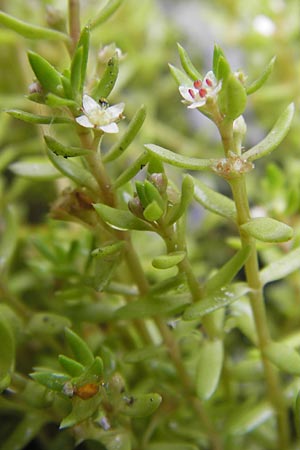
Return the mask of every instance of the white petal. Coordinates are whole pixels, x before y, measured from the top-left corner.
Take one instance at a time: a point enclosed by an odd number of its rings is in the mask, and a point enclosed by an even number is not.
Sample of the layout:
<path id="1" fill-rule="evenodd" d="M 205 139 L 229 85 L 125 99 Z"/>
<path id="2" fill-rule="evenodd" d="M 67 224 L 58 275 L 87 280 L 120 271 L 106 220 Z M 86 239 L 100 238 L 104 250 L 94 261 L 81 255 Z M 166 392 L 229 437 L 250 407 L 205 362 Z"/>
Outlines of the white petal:
<path id="1" fill-rule="evenodd" d="M 194 92 L 193 88 L 188 87 L 184 86 L 179 86 L 179 91 L 183 98 L 189 102 L 193 102 L 194 100 L 192 96 L 190 94 L 191 89 Z M 196 96 L 197 92 L 197 90 L 195 93 Z"/>
<path id="2" fill-rule="evenodd" d="M 121 103 L 117 104 L 107 108 L 106 112 L 109 114 L 110 118 L 115 119 L 117 119 L 122 113 L 124 109 L 125 105 L 124 103 Z"/>
<path id="3" fill-rule="evenodd" d="M 214 87 L 217 83 L 217 80 L 213 72 L 214 71 L 209 71 L 205 76 L 203 80 L 204 80 L 205 85 L 208 87 L 211 87 L 206 83 L 206 79 L 209 79 L 212 83 Z"/>
<path id="4" fill-rule="evenodd" d="M 81 116 L 80 116 L 75 119 L 78 124 L 84 127 L 89 128 L 94 128 L 94 126 L 89 120 L 87 116 L 83 115 Z"/>
<path id="5" fill-rule="evenodd" d="M 84 112 L 88 114 L 92 111 L 96 109 L 101 109 L 100 105 L 92 98 L 89 96 L 85 94 L 83 97 L 83 106 Z"/>
<path id="6" fill-rule="evenodd" d="M 117 124 L 113 122 L 112 123 L 98 127 L 99 128 L 103 131 L 107 133 L 118 133 L 119 129 Z"/>
<path id="7" fill-rule="evenodd" d="M 204 104 L 205 106 L 206 101 L 206 97 L 205 99 L 193 103 L 188 106 L 189 109 L 195 109 L 203 106 Z"/>

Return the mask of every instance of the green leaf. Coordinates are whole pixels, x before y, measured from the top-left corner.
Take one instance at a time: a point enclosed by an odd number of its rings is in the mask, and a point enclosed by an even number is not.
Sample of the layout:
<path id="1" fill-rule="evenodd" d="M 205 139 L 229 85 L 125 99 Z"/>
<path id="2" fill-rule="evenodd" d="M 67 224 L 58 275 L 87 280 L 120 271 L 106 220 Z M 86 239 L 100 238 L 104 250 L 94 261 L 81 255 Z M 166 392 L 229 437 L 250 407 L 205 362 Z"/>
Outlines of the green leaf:
<path id="1" fill-rule="evenodd" d="M 219 63 L 220 57 L 223 57 L 226 62 L 226 59 L 223 51 L 220 46 L 216 44 L 214 45 L 213 60 L 213 72 L 218 80 L 222 79 L 221 78 L 219 75 Z"/>
<path id="2" fill-rule="evenodd" d="M 274 415 L 273 408 L 270 404 L 266 402 L 262 402 L 253 406 L 245 405 L 244 409 L 239 408 L 230 419 L 227 428 L 229 434 L 234 435 L 238 435 L 242 436 L 256 429 Z"/>
<path id="3" fill-rule="evenodd" d="M 256 239 L 266 242 L 283 242 L 287 241 L 291 239 L 293 235 L 293 229 L 287 225 L 272 218 L 258 217 L 251 220 L 240 227 L 243 232 L 245 232 Z"/>
<path id="4" fill-rule="evenodd" d="M 199 319 L 204 316 L 210 313 L 226 306 L 236 301 L 246 294 L 251 290 L 246 283 L 237 283 L 229 287 L 224 288 L 204 298 L 200 301 L 186 308 L 183 317 L 184 320 L 192 320 Z"/>
<path id="5" fill-rule="evenodd" d="M 145 361 L 145 360 L 154 358 L 157 359 L 158 355 L 165 353 L 166 350 L 162 347 L 158 347 L 157 345 L 152 345 L 145 347 L 134 350 L 127 353 L 124 359 L 125 362 L 135 364 L 139 362 Z"/>
<path id="6" fill-rule="evenodd" d="M 247 100 L 247 95 L 244 87 L 238 79 L 231 73 L 223 84 L 219 96 L 219 104 L 221 112 L 228 118 L 233 120 L 240 116 L 244 111 L 246 106 Z"/>
<path id="7" fill-rule="evenodd" d="M 0 341 L 1 345 L 0 360 L 0 383 L 2 390 L 6 388 L 9 381 L 9 377 L 8 377 L 14 368 L 15 356 L 15 341 L 13 332 L 10 326 L 7 322 L 5 315 L 0 311 Z"/>
<path id="8" fill-rule="evenodd" d="M 298 439 L 300 439 L 300 393 L 299 391 L 295 400 L 294 407 L 294 422 L 297 434 Z"/>
<path id="9" fill-rule="evenodd" d="M 189 175 L 185 175 L 182 182 L 180 202 L 172 207 L 169 211 L 166 220 L 167 224 L 170 225 L 177 221 L 182 215 L 186 213 L 187 209 L 193 198 L 194 192 L 194 178 Z"/>
<path id="10" fill-rule="evenodd" d="M 152 262 L 153 267 L 157 268 L 158 269 L 168 269 L 177 265 L 178 264 L 185 258 L 186 254 L 184 251 L 176 251 L 178 252 L 173 252 L 166 255 L 159 256 L 153 259 Z"/>
<path id="11" fill-rule="evenodd" d="M 217 79 L 223 81 L 224 84 L 228 79 L 231 74 L 231 68 L 224 54 L 220 54 L 218 59 L 217 66 L 215 74 Z"/>
<path id="12" fill-rule="evenodd" d="M 136 217 L 128 211 L 124 210 L 117 209 L 103 204 L 94 204 L 94 207 L 97 213 L 101 218 L 102 220 L 113 228 L 119 230 L 146 230 L 151 231 L 152 229 L 151 225 L 144 221 Z"/>
<path id="13" fill-rule="evenodd" d="M 48 312 L 37 313 L 33 314 L 27 325 L 27 331 L 31 334 L 50 336 L 58 334 L 62 332 L 65 328 L 71 326 L 71 322 L 67 317 Z"/>
<path id="14" fill-rule="evenodd" d="M 216 160 L 212 159 L 203 159 L 186 157 L 175 153 L 164 148 L 153 144 L 146 144 L 145 147 L 150 153 L 155 155 L 159 157 L 163 161 L 175 166 L 192 170 L 201 170 L 210 169 L 215 165 Z"/>
<path id="15" fill-rule="evenodd" d="M 35 159 L 30 158 L 29 160 L 18 161 L 10 164 L 9 169 L 15 174 L 28 179 L 37 180 L 50 180 L 55 179 L 61 176 L 61 175 L 53 166 L 49 161 L 43 158 L 33 158 Z"/>
<path id="16" fill-rule="evenodd" d="M 18 238 L 18 215 L 17 210 L 14 206 L 10 205 L 4 209 L 3 214 L 3 221 L 2 226 L 3 228 L 0 243 L 0 274 L 8 270 L 13 257 L 14 253 L 16 249 Z"/>
<path id="17" fill-rule="evenodd" d="M 5 26 L 26 38 L 33 39 L 39 39 L 60 40 L 69 43 L 70 39 L 68 35 L 52 29 L 45 28 L 27 23 L 11 16 L 0 10 L 0 24 Z"/>
<path id="18" fill-rule="evenodd" d="M 209 294 L 229 284 L 244 265 L 248 258 L 251 251 L 251 247 L 247 246 L 242 248 L 218 270 L 216 274 L 211 277 L 207 282 L 205 286 L 206 292 Z"/>
<path id="19" fill-rule="evenodd" d="M 205 340 L 199 350 L 197 355 L 198 361 L 196 373 L 196 390 L 198 397 L 202 400 L 207 400 L 212 396 L 218 386 L 223 364 L 223 344 L 222 340 L 216 339 L 214 340 Z"/>
<path id="20" fill-rule="evenodd" d="M 41 85 L 45 90 L 58 94 L 62 92 L 61 75 L 48 61 L 38 54 L 31 51 L 29 51 L 28 56 L 31 67 Z"/>
<path id="21" fill-rule="evenodd" d="M 8 113 L 8 114 L 17 119 L 21 120 L 25 122 L 36 124 L 47 124 L 51 125 L 54 124 L 71 123 L 75 122 L 73 120 L 67 117 L 59 116 L 46 116 L 34 114 L 24 111 L 16 109 L 10 109 L 4 111 Z"/>
<path id="22" fill-rule="evenodd" d="M 107 98 L 111 92 L 116 82 L 118 76 L 119 68 L 119 63 L 117 55 L 116 55 L 109 59 L 104 73 L 99 82 L 94 88 L 92 92 L 92 97 L 97 98 Z"/>
<path id="23" fill-rule="evenodd" d="M 243 154 L 243 158 L 252 161 L 267 155 L 277 148 L 287 134 L 291 125 L 294 114 L 295 107 L 293 103 L 291 103 L 280 116 L 271 130 L 267 136 L 260 142 L 255 146 L 250 149 Z"/>
<path id="24" fill-rule="evenodd" d="M 145 297 L 135 301 L 133 301 L 120 308 L 115 312 L 114 317 L 122 320 L 151 317 L 154 316 L 169 315 L 181 312 L 185 306 L 191 303 L 191 298 L 189 294 L 175 294 L 171 295 L 160 296 L 150 297 Z"/>
<path id="25" fill-rule="evenodd" d="M 283 371 L 291 374 L 299 376 L 300 374 L 300 356 L 298 352 L 285 344 L 277 342 L 273 342 L 268 344 L 264 350 L 264 353 L 273 364 Z"/>
<path id="26" fill-rule="evenodd" d="M 115 271 L 118 266 L 122 260 L 122 252 L 125 245 L 125 241 L 119 241 L 104 246 L 96 249 L 91 253 L 94 258 L 95 266 L 95 272 L 93 284 L 97 291 L 102 291 L 108 286 Z"/>
<path id="27" fill-rule="evenodd" d="M 246 91 L 247 95 L 249 95 L 255 92 L 266 82 L 273 70 L 274 65 L 276 60 L 276 56 L 274 56 L 268 64 L 264 71 L 262 73 L 259 78 L 258 78 L 254 81 L 248 86 L 246 87 Z"/>
<path id="28" fill-rule="evenodd" d="M 150 394 L 137 395 L 139 396 L 124 397 L 123 404 L 120 409 L 121 413 L 131 417 L 138 418 L 146 417 L 154 413 L 154 412 L 159 406 L 162 400 L 162 398 L 159 394 L 155 393 L 148 393 Z"/>
<path id="29" fill-rule="evenodd" d="M 48 147 L 55 155 L 59 156 L 63 156 L 64 158 L 80 156 L 89 154 L 93 151 L 92 150 L 79 147 L 66 146 L 63 144 L 59 142 L 50 136 L 46 135 L 44 135 L 44 139 Z"/>
<path id="30" fill-rule="evenodd" d="M 81 48 L 82 50 L 81 67 L 81 72 L 79 90 L 80 96 L 82 96 L 86 75 L 88 60 L 89 51 L 90 35 L 90 25 L 86 25 L 82 30 L 78 43 L 77 48 Z"/>
<path id="31" fill-rule="evenodd" d="M 127 169 L 123 171 L 119 177 L 113 182 L 113 188 L 117 189 L 118 188 L 125 184 L 134 178 L 137 173 L 142 170 L 149 160 L 149 156 L 148 152 L 145 152 L 139 156 Z"/>
<path id="32" fill-rule="evenodd" d="M 196 69 L 191 61 L 189 56 L 185 49 L 178 43 L 177 45 L 180 59 L 182 67 L 188 76 L 193 80 L 198 80 L 203 78 L 200 73 Z"/>
<path id="33" fill-rule="evenodd" d="M 172 75 L 174 79 L 178 86 L 190 86 L 192 85 L 192 81 L 191 80 L 186 74 L 186 73 L 170 64 L 169 63 L 169 68 Z"/>
<path id="34" fill-rule="evenodd" d="M 70 160 L 66 160 L 64 157 L 55 155 L 51 150 L 47 149 L 46 151 L 49 158 L 52 163 L 62 174 L 66 176 L 72 180 L 77 184 L 81 186 L 85 186 L 93 192 L 98 192 L 98 186 L 96 181 L 90 173 L 86 169 Z"/>
<path id="35" fill-rule="evenodd" d="M 146 109 L 143 104 L 136 112 L 129 124 L 126 130 L 120 139 L 116 143 L 103 157 L 104 163 L 113 161 L 124 153 L 136 136 L 143 124 L 146 117 Z"/>
<path id="36" fill-rule="evenodd" d="M 73 377 L 77 377 L 81 375 L 84 371 L 84 366 L 75 360 L 64 355 L 59 355 L 58 358 L 59 362 L 63 368 L 69 375 Z"/>
<path id="37" fill-rule="evenodd" d="M 212 212 L 221 216 L 236 221 L 236 209 L 234 201 L 227 197 L 219 193 L 208 187 L 203 183 L 199 180 L 194 180 L 195 184 L 194 191 L 194 196 L 197 201 L 206 209 Z"/>
<path id="38" fill-rule="evenodd" d="M 163 210 L 157 202 L 158 201 L 153 201 L 147 205 L 143 212 L 143 215 L 147 221 L 151 221 L 150 222 L 159 220 L 162 216 L 164 212 Z"/>
<path id="39" fill-rule="evenodd" d="M 75 99 L 81 99 L 82 93 L 83 82 L 82 79 L 82 71 L 83 53 L 83 49 L 80 45 L 76 50 L 72 59 L 71 66 L 71 70 L 70 77 L 72 92 L 72 97 Z"/>
<path id="40" fill-rule="evenodd" d="M 51 93 L 48 93 L 45 99 L 45 104 L 48 106 L 55 108 L 59 108 L 68 107 L 68 108 L 78 110 L 78 105 L 75 101 L 68 98 L 64 98 L 54 94 L 50 92 Z"/>
<path id="41" fill-rule="evenodd" d="M 94 20 L 92 21 L 91 26 L 92 29 L 101 24 L 107 21 L 115 12 L 119 7 L 122 4 L 123 0 L 110 0 L 100 11 L 96 16 Z"/>
<path id="42" fill-rule="evenodd" d="M 30 373 L 31 379 L 32 378 L 37 382 L 42 385 L 53 391 L 63 393 L 64 386 L 66 382 L 70 381 L 70 377 L 67 375 L 59 373 L 45 372 L 36 372 L 31 374 Z"/>
<path id="43" fill-rule="evenodd" d="M 260 271 L 260 278 L 263 285 L 283 278 L 300 268 L 300 246 L 287 254 L 271 263 Z"/>
<path id="44" fill-rule="evenodd" d="M 74 332 L 70 329 L 66 327 L 65 332 L 66 338 L 69 345 L 76 359 L 80 363 L 85 366 L 87 365 L 91 365 L 94 361 L 94 357 L 92 352 L 89 347 L 82 338 L 81 338 Z"/>
<path id="45" fill-rule="evenodd" d="M 68 428 L 80 423 L 85 420 L 91 418 L 98 408 L 102 400 L 100 395 L 93 395 L 95 396 L 85 400 L 80 399 L 82 398 L 74 397 L 72 400 L 73 405 L 71 413 L 66 417 L 62 421 L 60 425 L 60 429 Z"/>

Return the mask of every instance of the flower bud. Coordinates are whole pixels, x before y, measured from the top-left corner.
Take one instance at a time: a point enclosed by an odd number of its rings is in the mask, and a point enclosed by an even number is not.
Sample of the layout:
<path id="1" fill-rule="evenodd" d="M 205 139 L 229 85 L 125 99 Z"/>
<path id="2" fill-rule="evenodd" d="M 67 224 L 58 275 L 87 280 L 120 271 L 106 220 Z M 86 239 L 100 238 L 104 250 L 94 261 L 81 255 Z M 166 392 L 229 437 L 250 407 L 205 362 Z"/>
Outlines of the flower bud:
<path id="1" fill-rule="evenodd" d="M 152 173 L 149 177 L 149 181 L 156 187 L 160 194 L 164 194 L 165 193 L 167 188 L 168 182 L 167 176 L 163 173 Z"/>

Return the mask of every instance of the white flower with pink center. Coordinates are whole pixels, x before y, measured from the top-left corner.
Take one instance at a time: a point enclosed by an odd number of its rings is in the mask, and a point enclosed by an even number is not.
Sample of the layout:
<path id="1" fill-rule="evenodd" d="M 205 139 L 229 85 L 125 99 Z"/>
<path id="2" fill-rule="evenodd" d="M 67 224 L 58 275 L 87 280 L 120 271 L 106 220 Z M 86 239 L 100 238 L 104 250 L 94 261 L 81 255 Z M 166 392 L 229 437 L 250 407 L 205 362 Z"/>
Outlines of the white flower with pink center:
<path id="1" fill-rule="evenodd" d="M 85 94 L 83 97 L 82 109 L 84 114 L 80 116 L 75 119 L 78 124 L 84 127 L 88 128 L 92 128 L 101 130 L 106 133 L 118 133 L 119 129 L 116 122 L 124 117 L 122 115 L 125 105 L 124 103 L 120 103 L 112 106 L 108 106 L 107 102 L 98 103 L 92 98 Z"/>
<path id="2" fill-rule="evenodd" d="M 213 99 L 216 97 L 222 86 L 222 82 L 220 81 L 218 82 L 213 72 L 209 71 L 203 79 L 204 80 L 196 80 L 191 87 L 187 86 L 179 86 L 180 93 L 184 99 L 183 102 L 188 104 L 188 108 L 193 109 L 198 108 L 204 106 L 209 98 Z"/>

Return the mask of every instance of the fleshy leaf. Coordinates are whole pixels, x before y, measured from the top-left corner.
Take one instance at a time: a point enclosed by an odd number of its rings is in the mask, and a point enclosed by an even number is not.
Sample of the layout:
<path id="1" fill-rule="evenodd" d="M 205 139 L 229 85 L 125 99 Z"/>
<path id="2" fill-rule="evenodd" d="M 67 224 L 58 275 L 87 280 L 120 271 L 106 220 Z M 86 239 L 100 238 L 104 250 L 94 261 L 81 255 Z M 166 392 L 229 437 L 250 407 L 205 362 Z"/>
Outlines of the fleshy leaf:
<path id="1" fill-rule="evenodd" d="M 58 392 L 63 393 L 64 386 L 66 382 L 70 380 L 70 377 L 67 375 L 59 373 L 45 372 L 37 372 L 30 374 L 31 378 L 32 378 L 37 382 L 51 390 L 54 391 Z"/>
<path id="2" fill-rule="evenodd" d="M 244 87 L 238 79 L 232 74 L 230 74 L 227 79 L 225 83 L 223 81 L 223 85 L 219 95 L 219 104 L 221 112 L 228 118 L 233 120 L 240 116 L 244 112 L 246 105 L 247 101 L 247 97 L 246 92 Z"/>
<path id="3" fill-rule="evenodd" d="M 146 222 L 136 217 L 128 211 L 117 209 L 100 203 L 98 204 L 94 204 L 94 208 L 103 221 L 115 229 L 122 230 L 146 230 L 151 231 L 153 227 Z"/>
<path id="4" fill-rule="evenodd" d="M 271 130 L 267 136 L 260 142 L 256 145 L 250 149 L 243 153 L 243 158 L 252 161 L 267 155 L 277 148 L 287 134 L 290 128 L 294 113 L 295 108 L 293 103 L 291 103 L 280 116 Z"/>
<path id="5" fill-rule="evenodd" d="M 31 51 L 29 51 L 28 56 L 31 67 L 42 87 L 47 91 L 55 93 L 61 93 L 60 88 L 62 89 L 61 80 L 61 75 L 48 61 L 38 54 Z"/>
<path id="6" fill-rule="evenodd" d="M 123 0 L 110 0 L 100 11 L 92 22 L 91 24 L 91 28 L 95 28 L 97 26 L 107 21 L 115 12 L 123 2 Z"/>
<path id="7" fill-rule="evenodd" d="M 14 367 L 15 355 L 15 340 L 13 332 L 10 326 L 7 322 L 6 318 L 2 312 L 0 314 L 0 341 L 1 345 L 0 364 L 0 382 L 1 390 L 5 389 L 10 380 L 9 376 Z"/>
<path id="8" fill-rule="evenodd" d="M 224 288 L 204 298 L 200 301 L 186 308 L 183 317 L 184 320 L 191 320 L 198 319 L 218 309 L 223 308 L 228 305 L 236 301 L 240 298 L 246 294 L 251 290 L 246 283 L 237 283 L 227 288 Z"/>
<path id="9" fill-rule="evenodd" d="M 164 148 L 154 144 L 146 144 L 145 147 L 150 153 L 155 155 L 163 161 L 175 166 L 192 170 L 209 170 L 215 163 L 215 159 L 201 159 L 182 156 Z"/>
<path id="10" fill-rule="evenodd" d="M 139 418 L 146 417 L 154 413 L 154 412 L 159 406 L 162 400 L 162 398 L 159 394 L 155 393 L 150 393 L 148 394 L 144 394 L 136 396 L 126 397 L 123 400 L 123 405 L 120 409 L 120 412 L 128 416 L 133 417 Z"/>
<path id="11" fill-rule="evenodd" d="M 207 186 L 199 180 L 194 179 L 195 183 L 194 192 L 194 197 L 202 206 L 210 211 L 215 213 L 223 217 L 228 218 L 232 220 L 236 220 L 236 210 L 234 202 L 229 198 L 215 191 Z"/>
<path id="12" fill-rule="evenodd" d="M 81 375 L 82 374 L 84 370 L 84 366 L 75 360 L 64 355 L 59 355 L 58 358 L 59 361 L 64 370 L 71 376 L 73 377 L 77 377 Z"/>
<path id="13" fill-rule="evenodd" d="M 1 24 L 21 35 L 26 38 L 33 39 L 39 39 L 60 40 L 68 43 L 70 40 L 69 36 L 65 34 L 55 30 L 34 25 L 28 23 L 15 18 L 9 15 L 2 11 L 0 11 L 0 24 Z"/>
<path id="14" fill-rule="evenodd" d="M 260 274 L 260 278 L 263 285 L 283 278 L 300 268 L 300 246 L 287 254 L 271 263 L 263 269 L 261 270 Z"/>
<path id="15" fill-rule="evenodd" d="M 117 142 L 103 157 L 103 162 L 110 162 L 122 155 L 129 146 L 136 136 L 138 132 L 142 126 L 146 117 L 146 109 L 143 104 L 136 112 L 129 124 L 126 130 L 122 136 Z"/>
<path id="16" fill-rule="evenodd" d="M 236 435 L 244 435 L 249 432 L 255 429 L 272 417 L 274 413 L 273 408 L 268 402 L 263 402 L 259 404 L 251 407 L 247 404 L 244 409 L 240 409 L 236 411 L 234 415 L 230 419 L 228 425 L 228 430 L 229 434 Z"/>
<path id="17" fill-rule="evenodd" d="M 82 70 L 83 52 L 83 48 L 79 46 L 76 50 L 72 59 L 71 68 L 70 78 L 72 91 L 72 96 L 74 99 L 82 97 L 81 96 L 81 90 L 83 85 L 82 78 Z"/>
<path id="18" fill-rule="evenodd" d="M 182 67 L 188 76 L 193 80 L 198 80 L 203 78 L 200 73 L 196 69 L 191 61 L 189 56 L 185 49 L 178 43 L 177 45 L 180 59 Z"/>
<path id="19" fill-rule="evenodd" d="M 185 258 L 186 254 L 184 251 L 176 251 L 178 252 L 168 253 L 170 254 L 160 256 L 153 259 L 152 262 L 153 267 L 157 268 L 158 269 L 168 269 L 177 265 L 178 264 Z"/>
<path id="20" fill-rule="evenodd" d="M 287 225 L 272 218 L 259 217 L 250 220 L 250 221 L 242 225 L 241 224 L 241 229 L 253 237 L 261 241 L 268 242 L 283 242 L 287 241 L 291 239 L 293 235 L 293 229 Z"/>
<path id="21" fill-rule="evenodd" d="M 205 286 L 206 292 L 209 294 L 225 286 L 231 282 L 238 272 L 243 266 L 247 260 L 251 250 L 251 246 L 246 247 L 242 248 L 230 259 L 225 263 L 223 267 L 221 267 L 213 277 L 208 280 Z"/>
<path id="22" fill-rule="evenodd" d="M 261 76 L 254 81 L 247 87 L 246 86 L 246 91 L 247 95 L 249 95 L 257 91 L 268 79 L 273 70 L 274 65 L 276 60 L 276 56 L 274 56 L 269 63 L 263 72 L 262 72 Z"/>
<path id="23" fill-rule="evenodd" d="M 149 160 L 149 156 L 148 152 L 145 152 L 139 156 L 127 169 L 123 171 L 119 177 L 114 181 L 113 186 L 115 188 L 117 188 L 125 184 L 133 178 L 138 172 L 142 170 Z"/>
<path id="24" fill-rule="evenodd" d="M 92 352 L 89 347 L 81 337 L 80 337 L 70 329 L 66 327 L 65 333 L 67 341 L 76 359 L 80 363 L 84 365 L 91 365 L 94 361 L 94 357 Z"/>
<path id="25" fill-rule="evenodd" d="M 218 386 L 223 364 L 223 344 L 222 340 L 216 339 L 214 340 L 205 340 L 199 350 L 197 355 L 198 361 L 196 375 L 196 390 L 198 397 L 202 400 L 207 400 L 212 396 Z"/>
<path id="26" fill-rule="evenodd" d="M 112 90 L 117 80 L 119 69 L 119 64 L 117 54 L 108 61 L 105 71 L 103 75 L 98 83 L 95 87 L 92 92 L 92 97 L 97 98 L 104 98 L 108 97 Z"/>
<path id="27" fill-rule="evenodd" d="M 3 212 L 2 226 L 3 228 L 0 243 L 0 274 L 5 271 L 7 271 L 9 267 L 16 249 L 18 237 L 18 216 L 17 209 L 10 204 Z"/>
<path id="28" fill-rule="evenodd" d="M 93 258 L 94 256 L 95 267 L 95 271 L 93 285 L 97 291 L 102 291 L 108 286 L 115 271 L 118 266 L 122 260 L 122 251 L 125 245 L 125 241 L 119 241 L 111 244 L 108 244 L 100 248 L 95 249 L 92 253 Z"/>
<path id="29" fill-rule="evenodd" d="M 48 147 L 55 155 L 59 156 L 63 156 L 64 158 L 80 156 L 84 155 L 92 153 L 91 152 L 91 150 L 78 147 L 66 146 L 53 138 L 50 136 L 46 135 L 45 134 L 44 139 Z"/>
<path id="30" fill-rule="evenodd" d="M 60 429 L 68 428 L 77 424 L 91 417 L 95 412 L 101 403 L 101 399 L 100 395 L 95 395 L 89 399 L 83 400 L 77 396 L 72 399 L 73 405 L 71 413 L 63 419 L 60 425 Z"/>
<path id="31" fill-rule="evenodd" d="M 49 336 L 58 334 L 62 332 L 65 327 L 71 327 L 71 322 L 67 317 L 48 312 L 42 312 L 33 314 L 27 325 L 27 331 L 30 333 L 40 335 L 47 335 Z"/>
<path id="32" fill-rule="evenodd" d="M 290 347 L 285 344 L 277 342 L 271 342 L 263 351 L 270 361 L 280 369 L 287 373 L 299 376 L 300 374 L 300 355 L 297 351 Z"/>
<path id="33" fill-rule="evenodd" d="M 36 158 L 34 159 L 26 160 L 14 162 L 15 163 L 10 164 L 9 169 L 14 173 L 22 177 L 34 180 L 49 180 L 57 178 L 61 176 L 61 175 L 49 161 L 43 158 Z"/>
<path id="34" fill-rule="evenodd" d="M 162 216 L 164 211 L 161 208 L 158 203 L 155 200 L 153 201 L 147 205 L 143 212 L 143 215 L 147 221 L 155 221 L 159 220 Z"/>
<path id="35" fill-rule="evenodd" d="M 185 175 L 182 184 L 180 202 L 173 207 L 168 214 L 166 221 L 168 225 L 170 225 L 177 221 L 182 215 L 186 213 L 187 209 L 193 198 L 194 192 L 194 179 L 189 175 Z"/>
<path id="36" fill-rule="evenodd" d="M 22 121 L 35 124 L 50 124 L 48 125 L 56 124 L 69 123 L 73 123 L 73 120 L 67 117 L 59 116 L 46 116 L 34 114 L 24 111 L 16 109 L 11 109 L 4 112 L 6 112 L 13 117 Z"/>
<path id="37" fill-rule="evenodd" d="M 178 86 L 191 86 L 192 82 L 190 78 L 186 74 L 186 73 L 181 70 L 170 64 L 169 63 L 169 68 L 172 75 Z"/>

